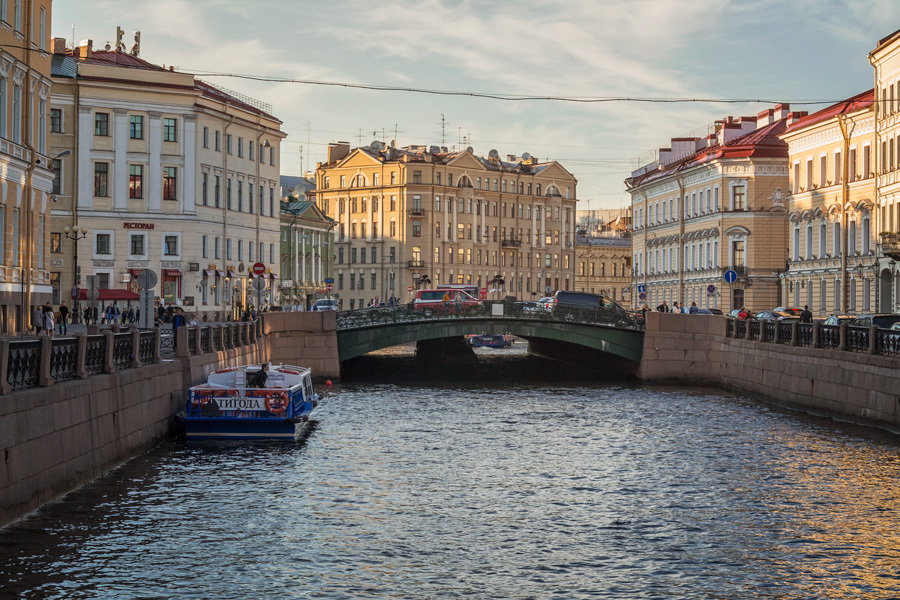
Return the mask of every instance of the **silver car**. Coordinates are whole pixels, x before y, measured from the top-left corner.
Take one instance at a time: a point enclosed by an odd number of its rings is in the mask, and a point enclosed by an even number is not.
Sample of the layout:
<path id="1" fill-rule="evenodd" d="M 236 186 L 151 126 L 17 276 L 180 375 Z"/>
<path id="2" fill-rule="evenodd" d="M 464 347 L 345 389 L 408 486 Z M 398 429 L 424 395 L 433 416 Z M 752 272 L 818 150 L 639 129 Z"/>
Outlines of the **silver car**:
<path id="1" fill-rule="evenodd" d="M 311 310 L 316 311 L 338 311 L 338 302 L 333 299 L 318 299 L 312 306 Z"/>

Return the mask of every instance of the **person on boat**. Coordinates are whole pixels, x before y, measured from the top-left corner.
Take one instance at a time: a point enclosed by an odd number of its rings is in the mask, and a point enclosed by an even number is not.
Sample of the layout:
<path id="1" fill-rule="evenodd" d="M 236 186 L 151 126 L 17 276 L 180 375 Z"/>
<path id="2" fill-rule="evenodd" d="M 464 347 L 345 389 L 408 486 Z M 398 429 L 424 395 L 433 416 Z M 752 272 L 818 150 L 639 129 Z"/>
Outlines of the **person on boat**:
<path id="1" fill-rule="evenodd" d="M 264 388 L 266 384 L 268 367 L 268 363 L 262 363 L 260 368 L 257 372 L 253 374 L 248 383 L 248 387 L 255 388 Z"/>

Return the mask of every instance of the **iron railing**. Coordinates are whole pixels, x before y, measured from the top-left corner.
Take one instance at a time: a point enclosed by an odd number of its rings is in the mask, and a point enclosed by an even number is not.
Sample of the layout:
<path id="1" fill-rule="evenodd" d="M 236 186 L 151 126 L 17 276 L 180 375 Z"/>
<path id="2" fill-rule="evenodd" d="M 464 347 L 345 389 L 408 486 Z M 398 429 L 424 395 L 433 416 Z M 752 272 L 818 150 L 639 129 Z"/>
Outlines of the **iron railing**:
<path id="1" fill-rule="evenodd" d="M 78 358 L 78 342 L 77 338 L 64 337 L 57 340 L 51 346 L 50 371 L 50 375 L 55 382 L 73 379 L 77 376 Z"/>
<path id="2" fill-rule="evenodd" d="M 38 386 L 41 358 L 41 340 L 26 340 L 24 341 L 11 341 L 8 358 L 7 373 L 7 381 L 13 390 Z"/>

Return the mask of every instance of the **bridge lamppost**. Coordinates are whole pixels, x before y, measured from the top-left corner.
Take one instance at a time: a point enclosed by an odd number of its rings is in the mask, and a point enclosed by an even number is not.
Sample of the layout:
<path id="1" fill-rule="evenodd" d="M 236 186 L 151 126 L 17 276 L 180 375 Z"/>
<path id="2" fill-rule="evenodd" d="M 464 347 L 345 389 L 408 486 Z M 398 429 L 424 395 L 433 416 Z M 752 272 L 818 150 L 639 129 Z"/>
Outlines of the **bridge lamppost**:
<path id="1" fill-rule="evenodd" d="M 429 276 L 422 274 L 416 281 L 417 289 L 421 289 L 421 286 L 426 286 L 431 284 L 432 282 Z"/>
<path id="2" fill-rule="evenodd" d="M 493 291 L 498 294 L 502 289 L 505 284 L 504 278 L 499 273 L 492 278 Z"/>
<path id="3" fill-rule="evenodd" d="M 87 237 L 88 230 L 83 227 L 79 229 L 77 225 L 73 224 L 70 228 L 68 225 L 64 227 L 64 236 L 73 241 L 73 291 L 72 314 L 72 323 L 77 324 L 80 317 L 79 313 L 80 307 L 80 268 L 78 265 L 78 241 Z"/>

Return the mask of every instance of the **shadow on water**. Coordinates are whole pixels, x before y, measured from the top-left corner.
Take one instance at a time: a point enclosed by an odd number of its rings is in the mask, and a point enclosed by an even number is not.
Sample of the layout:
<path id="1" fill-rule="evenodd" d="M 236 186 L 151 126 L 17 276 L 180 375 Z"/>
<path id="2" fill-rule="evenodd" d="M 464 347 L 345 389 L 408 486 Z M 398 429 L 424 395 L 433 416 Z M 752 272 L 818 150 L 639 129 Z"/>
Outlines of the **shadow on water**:
<path id="1" fill-rule="evenodd" d="M 394 347 L 371 353 L 343 363 L 341 377 L 344 383 L 447 383 L 481 385 L 486 384 L 504 385 L 513 384 L 547 384 L 562 383 L 576 385 L 591 385 L 605 382 L 626 383 L 634 381 L 631 377 L 615 368 L 604 369 L 602 365 L 558 361 L 528 354 L 525 342 L 517 341 L 510 349 L 479 349 L 474 351 L 474 357 L 457 357 L 441 360 L 421 360 L 417 358 L 414 344 Z"/>

